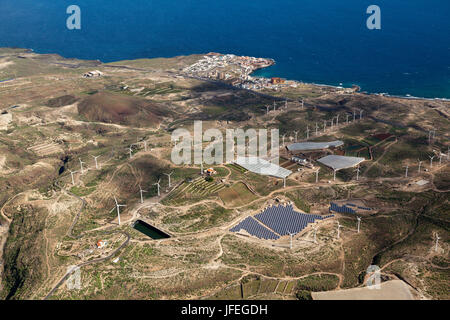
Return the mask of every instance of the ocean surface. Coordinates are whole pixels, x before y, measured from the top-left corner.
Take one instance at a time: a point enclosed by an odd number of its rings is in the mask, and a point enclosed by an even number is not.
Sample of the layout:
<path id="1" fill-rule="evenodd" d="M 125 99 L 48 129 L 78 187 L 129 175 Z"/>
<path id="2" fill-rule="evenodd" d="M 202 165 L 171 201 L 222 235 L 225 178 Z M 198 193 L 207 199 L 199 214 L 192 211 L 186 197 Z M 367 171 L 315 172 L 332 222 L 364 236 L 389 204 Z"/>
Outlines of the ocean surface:
<path id="1" fill-rule="evenodd" d="M 445 0 L 260 0 L 88 0 L 0 0 L 0 47 L 28 47 L 39 53 L 57 53 L 63 56 L 87 59 L 98 59 L 104 62 L 139 58 L 168 57 L 198 53 L 216 52 L 274 58 L 277 64 L 256 74 L 262 76 L 276 76 L 322 84 L 349 86 L 353 84 L 359 85 L 363 91 L 434 98 L 450 98 L 450 1 Z M 366 26 L 366 8 L 374 3 L 381 8 L 381 30 L 368 30 Z M 77 4 L 81 9 L 81 30 L 70 30 L 66 29 L 67 6 Z"/>

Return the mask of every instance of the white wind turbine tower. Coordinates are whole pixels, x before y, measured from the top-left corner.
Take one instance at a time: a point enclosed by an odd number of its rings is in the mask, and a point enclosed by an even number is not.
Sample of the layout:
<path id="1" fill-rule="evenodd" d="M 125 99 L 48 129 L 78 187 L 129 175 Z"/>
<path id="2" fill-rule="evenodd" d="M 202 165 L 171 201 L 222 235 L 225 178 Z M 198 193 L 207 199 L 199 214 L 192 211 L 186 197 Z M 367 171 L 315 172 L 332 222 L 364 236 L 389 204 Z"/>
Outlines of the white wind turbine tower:
<path id="1" fill-rule="evenodd" d="M 318 131 L 319 127 L 317 121 L 315 124 L 315 135 L 317 136 L 318 135 Z"/>
<path id="2" fill-rule="evenodd" d="M 293 247 L 293 237 L 295 234 L 296 233 L 292 233 L 288 231 L 288 233 L 290 237 L 290 247 L 291 251 Z"/>
<path id="3" fill-rule="evenodd" d="M 436 235 L 435 248 L 436 253 L 438 250 L 438 242 L 440 238 L 436 232 L 435 237 Z"/>
<path id="4" fill-rule="evenodd" d="M 349 114 L 346 114 L 346 122 L 347 126 L 348 124 L 349 120 L 348 122 Z"/>
<path id="5" fill-rule="evenodd" d="M 78 172 L 79 171 L 73 171 L 69 170 L 71 175 L 72 183 L 74 185 L 75 185 L 74 178 L 74 174 Z"/>
<path id="6" fill-rule="evenodd" d="M 309 138 L 309 134 L 310 130 L 308 125 L 307 127 L 307 131 L 306 129 L 307 137 L 307 141 Z"/>
<path id="7" fill-rule="evenodd" d="M 282 147 L 286 146 L 285 145 L 285 138 L 286 134 L 283 134 L 282 137 Z"/>
<path id="8" fill-rule="evenodd" d="M 161 179 L 160 178 L 158 182 L 154 184 L 155 186 L 156 184 L 157 188 L 158 197 L 160 197 L 160 183 Z"/>
<path id="9" fill-rule="evenodd" d="M 358 166 L 356 170 L 355 170 L 357 174 L 356 179 L 358 182 L 359 180 L 360 167 Z"/>
<path id="10" fill-rule="evenodd" d="M 341 238 L 340 237 L 340 228 L 342 227 L 339 222 L 340 221 L 337 221 L 338 225 L 337 226 L 337 239 Z"/>
<path id="11" fill-rule="evenodd" d="M 324 134 L 326 131 L 326 120 L 324 120 Z"/>
<path id="12" fill-rule="evenodd" d="M 423 161 L 422 161 L 418 159 L 419 164 L 418 169 L 418 173 L 420 173 L 421 165 Z"/>
<path id="13" fill-rule="evenodd" d="M 318 180 L 320 179 L 318 179 L 320 168 L 315 172 L 316 174 L 316 183 L 318 183 Z"/>
<path id="14" fill-rule="evenodd" d="M 405 174 L 405 178 L 409 177 L 408 176 L 408 170 L 409 166 L 408 165 L 404 168 L 406 168 Z"/>
<path id="15" fill-rule="evenodd" d="M 357 110 L 353 109 L 353 121 L 357 120 L 356 119 L 356 111 Z"/>
<path id="16" fill-rule="evenodd" d="M 142 141 L 144 142 L 144 151 L 147 152 L 147 140 Z"/>
<path id="17" fill-rule="evenodd" d="M 332 116 L 331 123 L 331 128 L 333 128 L 333 125 L 334 119 Z"/>
<path id="18" fill-rule="evenodd" d="M 273 104 L 273 108 L 275 108 L 272 110 L 276 111 L 276 103 L 274 100 Z"/>
<path id="19" fill-rule="evenodd" d="M 283 180 L 283 188 L 287 187 L 286 186 L 286 177 L 284 177 Z"/>
<path id="20" fill-rule="evenodd" d="M 266 114 L 270 113 L 269 112 L 269 105 L 266 105 Z"/>
<path id="21" fill-rule="evenodd" d="M 126 207 L 126 205 L 120 205 L 117 200 L 115 196 L 114 195 L 114 199 L 115 201 L 116 207 L 111 210 L 110 212 L 112 212 L 115 208 L 117 211 L 118 218 L 118 222 L 119 226 L 121 224 L 120 215 L 120 207 Z"/>
<path id="22" fill-rule="evenodd" d="M 298 131 L 294 131 L 295 137 L 295 142 L 299 141 L 297 139 L 298 135 Z"/>
<path id="23" fill-rule="evenodd" d="M 285 109 L 289 108 L 288 107 L 288 102 L 286 98 L 285 103 Z"/>
<path id="24" fill-rule="evenodd" d="M 360 111 L 360 121 L 362 119 L 362 115 L 364 110 L 362 108 Z"/>
<path id="25" fill-rule="evenodd" d="M 143 195 L 144 191 L 146 194 L 148 191 L 142 189 L 140 184 L 139 183 L 140 195 L 141 205 L 144 201 L 143 200 Z"/>
<path id="26" fill-rule="evenodd" d="M 336 179 L 336 173 L 337 169 L 334 169 L 333 172 L 334 172 L 334 176 L 333 180 L 335 181 Z"/>
<path id="27" fill-rule="evenodd" d="M 96 160 L 101 156 L 93 156 L 92 154 L 93 159 L 94 157 L 95 165 L 96 169 L 99 169 L 98 165 L 98 161 Z"/>
<path id="28" fill-rule="evenodd" d="M 84 174 L 84 170 L 83 166 L 84 162 L 79 158 L 80 165 L 81 169 L 81 174 Z"/>
<path id="29" fill-rule="evenodd" d="M 357 233 L 360 233 L 360 229 L 361 217 L 357 217 Z"/>
<path id="30" fill-rule="evenodd" d="M 430 168 L 434 167 L 433 166 L 433 160 L 435 157 L 435 155 L 431 156 L 429 156 L 430 160 Z"/>
<path id="31" fill-rule="evenodd" d="M 201 162 L 200 166 L 201 164 L 201 169 L 200 167 L 201 171 L 201 175 L 205 174 L 204 173 L 203 168 L 203 162 Z"/>
<path id="32" fill-rule="evenodd" d="M 304 100 L 302 98 L 302 106 L 301 104 L 303 110 L 304 106 Z"/>
<path id="33" fill-rule="evenodd" d="M 336 117 L 336 126 L 340 125 L 339 124 L 339 113 Z"/>
<path id="34" fill-rule="evenodd" d="M 133 148 L 132 150 L 132 145 L 130 145 L 129 149 L 128 147 L 129 153 L 130 160 L 132 158 L 132 154 Z"/>
<path id="35" fill-rule="evenodd" d="M 168 178 L 168 185 L 170 189 L 171 187 L 171 175 L 175 172 L 173 171 L 170 173 L 164 173 L 164 176 L 165 174 Z"/>
<path id="36" fill-rule="evenodd" d="M 440 151 L 439 160 L 439 165 L 443 164 L 442 163 L 442 157 L 443 155 Z"/>

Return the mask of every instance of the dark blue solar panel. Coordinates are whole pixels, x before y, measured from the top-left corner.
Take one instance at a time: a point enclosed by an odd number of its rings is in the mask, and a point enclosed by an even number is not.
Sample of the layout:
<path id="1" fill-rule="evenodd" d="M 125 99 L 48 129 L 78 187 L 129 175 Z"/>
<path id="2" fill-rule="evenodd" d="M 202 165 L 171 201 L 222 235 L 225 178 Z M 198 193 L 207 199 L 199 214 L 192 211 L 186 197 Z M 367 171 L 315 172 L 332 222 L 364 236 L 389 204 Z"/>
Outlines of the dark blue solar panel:
<path id="1" fill-rule="evenodd" d="M 267 208 L 262 212 L 256 215 L 255 214 L 255 218 L 274 231 L 282 236 L 289 235 L 289 233 L 298 233 L 306 227 L 308 223 L 313 223 L 317 220 L 321 220 L 325 218 L 319 215 L 309 214 L 305 214 L 298 212 L 294 210 L 292 204 L 285 207 L 281 205 L 277 206 L 274 206 Z"/>
<path id="2" fill-rule="evenodd" d="M 279 239 L 279 236 L 274 233 L 260 224 L 251 217 L 248 217 L 242 221 L 237 225 L 231 229 L 229 230 L 232 232 L 237 232 L 242 229 L 246 230 L 248 233 L 261 239 L 270 239 L 274 240 Z"/>

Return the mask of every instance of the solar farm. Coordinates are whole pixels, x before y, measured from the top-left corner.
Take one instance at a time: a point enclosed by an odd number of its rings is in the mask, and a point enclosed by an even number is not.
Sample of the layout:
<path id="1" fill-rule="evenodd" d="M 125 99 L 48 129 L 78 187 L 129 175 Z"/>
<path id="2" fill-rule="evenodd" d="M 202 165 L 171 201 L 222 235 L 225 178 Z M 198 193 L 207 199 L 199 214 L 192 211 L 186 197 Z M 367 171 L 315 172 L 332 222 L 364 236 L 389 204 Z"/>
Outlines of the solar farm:
<path id="1" fill-rule="evenodd" d="M 347 202 L 340 204 L 335 202 L 331 202 L 329 210 L 329 212 L 346 213 L 354 214 L 361 213 L 365 213 L 365 214 L 369 213 L 374 210 L 373 209 L 362 205 L 360 205 L 353 203 Z"/>
<path id="2" fill-rule="evenodd" d="M 260 239 L 271 240 L 276 240 L 283 236 L 299 233 L 311 223 L 333 217 L 333 215 L 323 216 L 311 214 L 307 214 L 295 211 L 292 205 L 290 204 L 286 206 L 282 205 L 268 207 L 253 217 L 248 217 L 229 230 L 232 232 L 239 232 L 243 229 L 249 234 Z"/>

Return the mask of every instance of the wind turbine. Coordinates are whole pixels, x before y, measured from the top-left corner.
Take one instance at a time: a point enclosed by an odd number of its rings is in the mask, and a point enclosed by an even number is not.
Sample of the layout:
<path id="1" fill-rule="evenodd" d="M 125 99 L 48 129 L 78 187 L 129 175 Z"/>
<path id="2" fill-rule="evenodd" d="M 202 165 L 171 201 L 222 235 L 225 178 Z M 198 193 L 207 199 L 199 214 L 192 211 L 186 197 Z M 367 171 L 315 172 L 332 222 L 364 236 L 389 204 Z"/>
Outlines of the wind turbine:
<path id="1" fill-rule="evenodd" d="M 360 111 L 360 121 L 362 119 L 362 115 L 364 110 L 362 108 Z"/>
<path id="2" fill-rule="evenodd" d="M 309 134 L 310 130 L 308 125 L 307 127 L 307 131 L 306 129 L 307 137 L 307 141 L 309 138 Z"/>
<path id="3" fill-rule="evenodd" d="M 339 222 L 340 221 L 337 221 L 338 225 L 337 226 L 337 239 L 341 238 L 340 237 L 340 228 L 342 227 Z"/>
<path id="4" fill-rule="evenodd" d="M 408 165 L 404 168 L 406 168 L 405 174 L 405 178 L 409 177 L 408 176 L 408 170 L 409 166 Z"/>
<path id="5" fill-rule="evenodd" d="M 357 172 L 356 180 L 359 181 L 359 178 L 360 168 L 359 165 L 355 171 Z"/>
<path id="6" fill-rule="evenodd" d="M 145 191 L 145 193 L 149 191 L 147 191 L 142 189 L 140 183 L 139 185 L 140 193 L 141 205 L 144 201 L 143 200 L 143 194 Z"/>
<path id="7" fill-rule="evenodd" d="M 276 111 L 276 103 L 274 100 L 273 104 L 273 108 L 275 108 L 272 110 Z"/>
<path id="8" fill-rule="evenodd" d="M 269 107 L 271 106 L 267 105 L 266 106 L 266 114 L 270 113 L 269 112 Z"/>
<path id="9" fill-rule="evenodd" d="M 357 120 L 356 119 L 356 111 L 357 110 L 353 109 L 353 121 Z"/>
<path id="10" fill-rule="evenodd" d="M 440 238 L 436 232 L 435 236 L 436 235 L 435 250 L 437 253 L 438 249 L 438 242 Z"/>
<path id="11" fill-rule="evenodd" d="M 439 160 L 439 165 L 443 164 L 442 163 L 442 156 L 443 156 L 441 152 L 440 151 Z"/>
<path id="12" fill-rule="evenodd" d="M 357 233 L 360 233 L 360 229 L 361 217 L 357 217 Z"/>
<path id="13" fill-rule="evenodd" d="M 115 196 L 114 195 L 114 199 L 115 201 L 116 207 L 111 210 L 110 212 L 111 212 L 115 209 L 117 210 L 118 218 L 118 222 L 119 226 L 121 224 L 120 215 L 120 207 L 126 207 L 126 205 L 120 205 L 117 200 Z"/>
<path id="14" fill-rule="evenodd" d="M 159 179 L 157 183 L 153 184 L 157 186 L 157 189 L 158 197 L 160 197 L 160 183 L 161 179 Z"/>
<path id="15" fill-rule="evenodd" d="M 283 180 L 283 188 L 287 187 L 286 186 L 286 177 L 284 177 Z"/>
<path id="16" fill-rule="evenodd" d="M 169 184 L 168 182 L 169 188 L 171 188 L 171 176 L 174 172 L 173 170 L 172 172 L 168 174 L 169 173 L 164 173 L 164 175 L 168 176 L 168 180 Z"/>
<path id="17" fill-rule="evenodd" d="M 302 98 L 302 106 L 301 104 L 303 110 L 304 106 L 304 100 Z"/>
<path id="18" fill-rule="evenodd" d="M 318 179 L 320 168 L 315 172 L 316 174 L 316 183 L 318 183 Z"/>
<path id="19" fill-rule="evenodd" d="M 142 141 L 144 142 L 144 151 L 147 152 L 147 140 Z"/>
<path id="20" fill-rule="evenodd" d="M 326 131 L 326 120 L 324 120 L 324 134 Z"/>
<path id="21" fill-rule="evenodd" d="M 132 150 L 132 145 L 130 145 L 129 149 L 128 147 L 130 159 L 132 158 L 132 154 L 133 148 Z"/>
<path id="22" fill-rule="evenodd" d="M 201 175 L 205 174 L 204 173 L 203 168 L 203 160 L 200 165 L 201 165 L 201 169 L 200 167 L 201 171 Z"/>
<path id="23" fill-rule="evenodd" d="M 334 171 L 334 177 L 333 179 L 335 182 L 336 178 L 336 173 L 337 169 L 332 170 Z"/>
<path id="24" fill-rule="evenodd" d="M 318 128 L 318 124 L 316 121 L 315 126 L 315 135 L 317 136 L 318 135 L 318 131 L 319 127 Z"/>
<path id="25" fill-rule="evenodd" d="M 332 116 L 331 121 L 331 128 L 333 128 L 333 125 L 334 119 Z"/>
<path id="26" fill-rule="evenodd" d="M 285 103 L 285 109 L 289 108 L 288 107 L 288 103 L 286 98 Z"/>
<path id="27" fill-rule="evenodd" d="M 346 114 L 346 122 L 347 126 L 348 124 L 349 120 L 348 122 L 349 114 Z"/>
<path id="28" fill-rule="evenodd" d="M 299 141 L 297 139 L 298 135 L 298 131 L 294 131 L 295 137 L 295 142 Z"/>
<path id="29" fill-rule="evenodd" d="M 69 170 L 71 175 L 72 183 L 74 185 L 75 185 L 74 178 L 74 173 L 77 173 L 79 171 L 73 171 Z"/>
<path id="30" fill-rule="evenodd" d="M 336 117 L 336 126 L 340 125 L 339 124 L 339 113 Z"/>
<path id="31" fill-rule="evenodd" d="M 94 157 L 95 165 L 96 169 L 100 169 L 98 167 L 98 163 L 97 158 L 101 156 L 93 156 L 92 154 L 93 159 Z"/>
<path id="32" fill-rule="evenodd" d="M 295 234 L 296 233 L 292 233 L 288 231 L 288 233 L 290 237 L 290 247 L 291 251 L 293 247 L 293 237 Z"/>
<path id="33" fill-rule="evenodd" d="M 84 174 L 84 170 L 83 165 L 84 163 L 81 159 L 80 157 L 79 159 L 81 170 L 81 174 Z"/>
<path id="34" fill-rule="evenodd" d="M 421 165 L 423 161 L 422 161 L 418 159 L 419 164 L 418 169 L 418 173 L 420 173 Z"/>
<path id="35" fill-rule="evenodd" d="M 284 147 L 285 143 L 285 138 L 286 134 L 283 134 L 282 137 L 282 147 Z"/>
<path id="36" fill-rule="evenodd" d="M 435 157 L 435 155 L 431 156 L 429 156 L 430 160 L 430 168 L 434 167 L 433 166 L 433 160 Z"/>

